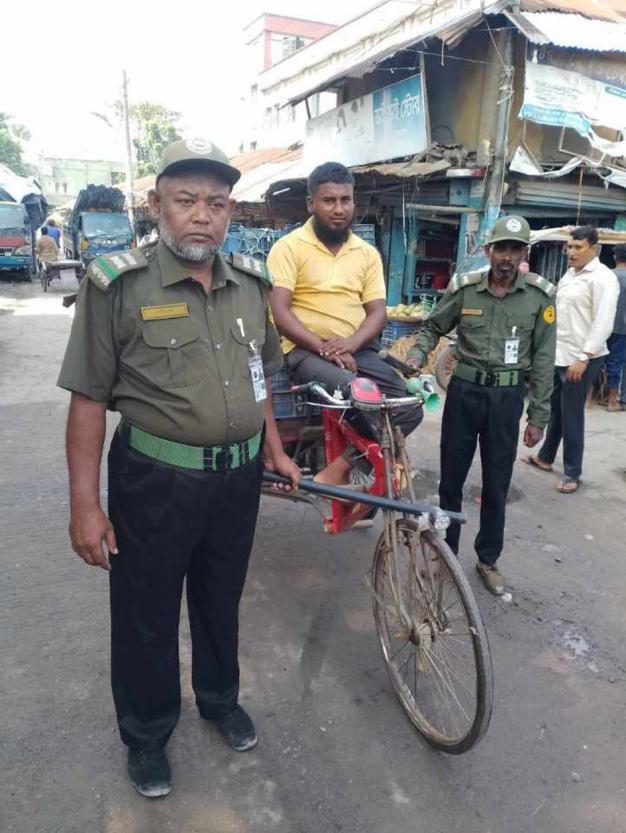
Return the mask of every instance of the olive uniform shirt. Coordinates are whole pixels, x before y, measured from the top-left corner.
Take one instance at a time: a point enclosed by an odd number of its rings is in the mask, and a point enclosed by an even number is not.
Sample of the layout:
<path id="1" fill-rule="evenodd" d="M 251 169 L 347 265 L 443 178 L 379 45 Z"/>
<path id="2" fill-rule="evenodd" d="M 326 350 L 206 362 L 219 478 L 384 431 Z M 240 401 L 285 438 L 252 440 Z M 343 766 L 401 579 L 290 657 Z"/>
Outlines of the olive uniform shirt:
<path id="1" fill-rule="evenodd" d="M 205 446 L 229 444 L 251 438 L 264 424 L 264 403 L 255 401 L 249 361 L 256 351 L 261 355 L 265 376 L 280 370 L 283 360 L 277 332 L 269 321 L 264 264 L 239 255 L 214 257 L 212 288 L 207 294 L 201 284 L 191 278 L 184 264 L 175 257 L 161 241 L 146 247 L 100 257 L 91 264 L 79 290 L 75 318 L 58 382 L 59 386 L 108 405 L 135 426 L 160 437 L 184 443 Z"/>
<path id="2" fill-rule="evenodd" d="M 533 273 L 518 273 L 511 287 L 503 297 L 496 297 L 489 289 L 489 272 L 459 275 L 450 282 L 446 293 L 420 329 L 415 346 L 409 356 L 417 358 L 423 363 L 441 337 L 457 327 L 456 357 L 459 362 L 481 371 L 492 372 L 517 370 L 523 373 L 529 370 L 530 386 L 528 413 L 529 424 L 544 428 L 550 418 L 550 400 L 553 384 L 556 337 L 554 297 L 556 288 L 552 283 Z M 513 337 L 519 338 L 518 361 L 514 364 L 505 364 L 505 341 Z"/>

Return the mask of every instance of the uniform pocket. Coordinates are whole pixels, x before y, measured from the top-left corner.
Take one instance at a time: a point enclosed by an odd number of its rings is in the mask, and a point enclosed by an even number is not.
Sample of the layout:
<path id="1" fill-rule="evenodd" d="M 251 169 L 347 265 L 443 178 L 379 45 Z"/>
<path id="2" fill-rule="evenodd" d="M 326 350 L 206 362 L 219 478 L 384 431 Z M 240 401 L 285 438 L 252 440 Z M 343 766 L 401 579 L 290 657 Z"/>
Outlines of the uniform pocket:
<path id="1" fill-rule="evenodd" d="M 507 314 L 507 322 L 511 332 L 513 327 L 515 327 L 517 332 L 532 330 L 536 321 L 532 314 L 514 314 Z"/>
<path id="2" fill-rule="evenodd" d="M 202 378 L 207 360 L 206 351 L 202 342 L 198 326 L 189 318 L 182 319 L 169 319 L 145 322 L 142 331 L 143 348 L 136 364 L 136 369 L 157 386 L 167 388 L 180 387 L 196 383 Z"/>
<path id="3" fill-rule="evenodd" d="M 231 336 L 233 340 L 233 347 L 236 373 L 245 379 L 250 380 L 250 375 L 249 360 L 255 353 L 261 355 L 262 350 L 265 340 L 265 331 L 255 327 L 251 328 L 244 325 L 244 334 L 243 336 L 238 325 L 232 325 L 230 329 Z"/>

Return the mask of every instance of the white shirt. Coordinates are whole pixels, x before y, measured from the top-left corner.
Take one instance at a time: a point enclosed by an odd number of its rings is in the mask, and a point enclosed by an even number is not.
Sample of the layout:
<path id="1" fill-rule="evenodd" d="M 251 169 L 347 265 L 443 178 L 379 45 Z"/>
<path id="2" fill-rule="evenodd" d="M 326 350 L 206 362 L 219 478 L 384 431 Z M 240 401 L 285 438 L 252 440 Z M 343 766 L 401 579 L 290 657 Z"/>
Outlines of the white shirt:
<path id="1" fill-rule="evenodd" d="M 596 257 L 578 272 L 571 267 L 561 279 L 558 285 L 556 297 L 557 325 L 556 366 L 567 366 L 583 358 L 582 354 L 585 353 L 594 358 L 608 354 L 606 340 L 612 333 L 619 293 L 619 283 L 614 273 Z"/>

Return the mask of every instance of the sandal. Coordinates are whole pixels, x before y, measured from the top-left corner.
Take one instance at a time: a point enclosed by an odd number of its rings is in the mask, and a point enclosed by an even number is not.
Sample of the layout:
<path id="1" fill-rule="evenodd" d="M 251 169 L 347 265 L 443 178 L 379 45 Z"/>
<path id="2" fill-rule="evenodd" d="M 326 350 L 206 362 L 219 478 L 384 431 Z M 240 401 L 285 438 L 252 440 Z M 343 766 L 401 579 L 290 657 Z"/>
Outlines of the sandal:
<path id="1" fill-rule="evenodd" d="M 553 468 L 551 464 L 546 463 L 542 465 L 538 462 L 538 458 L 531 455 L 521 458 L 522 462 L 543 472 L 553 472 Z"/>
<path id="2" fill-rule="evenodd" d="M 557 491 L 562 494 L 572 494 L 577 492 L 582 482 L 580 479 L 572 478 L 567 478 L 561 482 L 557 486 Z"/>

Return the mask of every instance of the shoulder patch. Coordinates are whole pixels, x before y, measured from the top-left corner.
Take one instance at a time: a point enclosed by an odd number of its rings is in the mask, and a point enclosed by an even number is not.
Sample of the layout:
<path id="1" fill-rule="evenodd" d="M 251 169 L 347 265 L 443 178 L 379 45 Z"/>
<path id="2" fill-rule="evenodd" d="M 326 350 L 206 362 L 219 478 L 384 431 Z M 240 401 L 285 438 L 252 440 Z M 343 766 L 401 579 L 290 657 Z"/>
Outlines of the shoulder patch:
<path id="1" fill-rule="evenodd" d="M 539 289 L 550 298 L 556 293 L 556 285 L 550 281 L 534 273 L 530 272 L 526 274 L 526 283 Z"/>
<path id="2" fill-rule="evenodd" d="M 446 291 L 452 294 L 467 286 L 478 284 L 483 280 L 484 275 L 481 273 L 469 273 L 465 274 L 459 274 L 454 276 L 450 281 Z"/>
<path id="3" fill-rule="evenodd" d="M 115 280 L 127 272 L 133 271 L 148 266 L 148 260 L 139 247 L 131 250 L 113 253 L 96 258 L 88 267 L 87 276 L 99 289 L 106 291 Z"/>
<path id="4" fill-rule="evenodd" d="M 263 282 L 268 289 L 272 288 L 273 283 L 271 275 L 265 263 L 262 261 L 252 257 L 238 253 L 234 253 L 230 256 L 232 267 L 247 274 L 251 274 Z"/>

